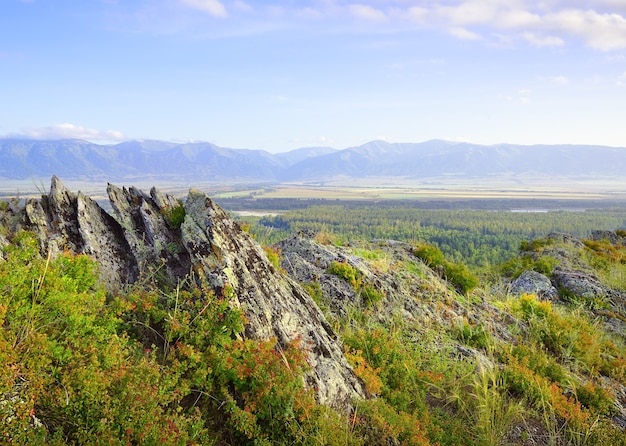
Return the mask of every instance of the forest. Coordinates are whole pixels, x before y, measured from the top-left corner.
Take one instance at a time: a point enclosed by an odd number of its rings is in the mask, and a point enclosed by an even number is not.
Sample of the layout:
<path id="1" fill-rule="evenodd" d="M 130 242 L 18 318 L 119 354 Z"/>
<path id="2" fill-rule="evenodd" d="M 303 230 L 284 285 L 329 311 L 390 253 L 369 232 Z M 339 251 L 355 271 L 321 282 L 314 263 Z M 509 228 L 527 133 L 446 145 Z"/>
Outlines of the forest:
<path id="1" fill-rule="evenodd" d="M 389 239 L 410 242 L 426 242 L 436 245 L 451 259 L 464 262 L 473 268 L 480 268 L 504 262 L 515 255 L 522 241 L 545 236 L 552 232 L 568 233 L 577 237 L 587 237 L 593 230 L 610 230 L 626 228 L 626 207 L 611 207 L 569 210 L 527 209 L 518 210 L 510 207 L 529 205 L 525 203 L 505 201 L 487 202 L 451 202 L 423 203 L 418 208 L 415 202 L 387 202 L 382 205 L 359 202 L 328 204 L 317 204 L 301 208 L 303 202 L 294 199 L 294 203 L 284 201 L 273 204 L 275 210 L 278 204 L 284 208 L 295 207 L 273 216 L 239 218 L 245 222 L 251 224 L 251 230 L 262 243 L 271 244 L 292 233 L 306 229 L 326 232 L 333 235 L 337 243 L 348 243 L 362 240 Z M 535 203 L 546 206 L 556 206 L 555 202 Z M 486 207 L 499 208 L 487 211 Z"/>

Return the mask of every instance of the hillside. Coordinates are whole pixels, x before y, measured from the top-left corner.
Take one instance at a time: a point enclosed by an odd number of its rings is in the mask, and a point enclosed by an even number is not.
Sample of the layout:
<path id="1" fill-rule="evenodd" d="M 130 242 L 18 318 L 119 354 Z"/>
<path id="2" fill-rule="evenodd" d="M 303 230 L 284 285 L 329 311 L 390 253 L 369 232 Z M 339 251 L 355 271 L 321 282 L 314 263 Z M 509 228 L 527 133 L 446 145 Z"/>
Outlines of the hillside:
<path id="1" fill-rule="evenodd" d="M 434 246 L 382 240 L 337 246 L 329 234 L 302 230 L 271 247 L 262 247 L 205 194 L 192 189 L 183 201 L 153 190 L 108 186 L 113 216 L 84 194 L 71 192 L 54 176 L 49 193 L 41 198 L 0 203 L 0 317 L 3 321 L 0 342 L 0 411 L 4 439 L 15 444 L 286 444 L 542 445 L 557 444 L 624 445 L 626 436 L 626 233 L 600 230 L 585 240 L 558 233 L 523 243 L 519 255 L 494 269 L 490 277 L 476 278 L 463 263 L 450 261 Z"/>
<path id="2" fill-rule="evenodd" d="M 328 148 L 304 148 L 285 153 L 274 154 L 261 150 L 227 149 L 208 143 L 173 143 L 158 141 L 131 141 L 113 145 L 100 145 L 78 140 L 45 141 L 0 139 L 0 179 L 17 180 L 49 178 L 53 173 L 66 179 L 90 182 L 108 180 L 143 181 L 155 179 L 186 184 L 192 181 L 236 183 L 241 182 L 286 182 L 319 181 L 336 179 L 391 178 L 398 180 L 438 179 L 445 180 L 491 180 L 529 182 L 535 181 L 552 182 L 555 178 L 577 181 L 601 178 L 616 187 L 623 183 L 626 169 L 626 149 L 600 146 L 564 145 L 544 145 L 526 146 L 503 144 L 489 146 L 436 140 L 419 143 L 391 143 L 377 141 L 339 151 Z"/>

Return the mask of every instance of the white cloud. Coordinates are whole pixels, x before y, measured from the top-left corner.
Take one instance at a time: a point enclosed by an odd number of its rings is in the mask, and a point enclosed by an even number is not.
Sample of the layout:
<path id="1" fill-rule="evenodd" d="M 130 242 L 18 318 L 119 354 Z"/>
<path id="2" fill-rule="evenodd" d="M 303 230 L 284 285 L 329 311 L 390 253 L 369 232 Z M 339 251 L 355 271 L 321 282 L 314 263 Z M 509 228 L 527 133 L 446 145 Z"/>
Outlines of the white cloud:
<path id="1" fill-rule="evenodd" d="M 626 18 L 616 13 L 599 13 L 593 10 L 564 10 L 546 16 L 545 21 L 546 25 L 554 29 L 564 31 L 581 38 L 585 41 L 588 46 L 601 50 L 607 51 L 626 48 Z"/>
<path id="2" fill-rule="evenodd" d="M 427 8 L 416 6 L 408 8 L 406 15 L 408 19 L 414 22 L 421 24 L 426 23 L 430 12 Z"/>
<path id="3" fill-rule="evenodd" d="M 225 8 L 222 3 L 218 0 L 178 0 L 183 4 L 193 9 L 205 12 L 211 15 L 218 17 L 226 17 L 228 14 Z"/>
<path id="4" fill-rule="evenodd" d="M 312 0 L 307 2 L 285 1 L 254 2 L 247 0 L 171 0 L 156 2 L 145 0 L 146 4 L 178 4 L 213 17 L 222 17 L 247 14 L 266 26 L 256 27 L 260 29 L 271 29 L 274 23 L 284 24 L 285 19 L 302 20 L 327 20 L 334 25 L 340 20 L 349 17 L 364 22 L 373 30 L 382 25 L 387 33 L 390 29 L 405 30 L 408 26 L 448 32 L 461 39 L 482 40 L 486 42 L 512 45 L 521 40 L 540 47 L 559 47 L 577 41 L 599 51 L 613 51 L 626 48 L 626 0 Z M 157 10 L 167 16 L 167 11 L 158 6 L 152 6 L 150 10 Z"/>
<path id="5" fill-rule="evenodd" d="M 497 99 L 512 103 L 520 103 L 524 105 L 530 103 L 531 99 L 531 90 L 527 89 L 521 89 L 515 94 L 500 94 Z"/>
<path id="6" fill-rule="evenodd" d="M 514 36 L 522 38 L 536 46 L 563 46 L 570 38 L 581 39 L 587 46 L 604 51 L 609 51 L 626 48 L 626 0 L 596 0 L 592 1 L 578 0 L 434 0 L 430 2 L 398 2 L 399 7 L 392 8 L 394 13 L 387 16 L 430 28 L 459 29 L 479 34 L 475 27 L 481 27 L 480 32 L 490 29 L 499 32 L 498 36 L 502 37 L 502 31 L 515 31 Z M 464 32 L 454 32 L 460 38 L 466 39 L 469 35 Z M 401 6 L 412 3 L 420 6 Z"/>
<path id="7" fill-rule="evenodd" d="M 388 19 L 387 15 L 383 12 L 370 6 L 361 4 L 353 4 L 348 7 L 350 11 L 355 17 L 371 21 L 382 22 L 386 22 Z"/>
<path id="8" fill-rule="evenodd" d="M 626 71 L 625 71 L 618 77 L 617 81 L 617 85 L 621 87 L 624 86 L 626 86 Z"/>
<path id="9" fill-rule="evenodd" d="M 439 6 L 434 9 L 435 14 L 454 24 L 459 25 L 481 24 L 486 23 L 493 22 L 497 14 L 497 6 L 496 2 L 488 1 L 470 0 L 459 4 L 455 6 Z"/>
<path id="10" fill-rule="evenodd" d="M 518 93 L 519 101 L 523 104 L 527 104 L 530 102 L 530 98 L 531 92 L 529 89 L 520 89 Z"/>
<path id="11" fill-rule="evenodd" d="M 41 140 L 50 139 L 83 139 L 93 141 L 121 141 L 126 138 L 123 133 L 115 130 L 108 130 L 102 131 L 68 123 L 61 124 L 45 127 L 27 129 L 19 133 L 12 134 L 8 136 L 18 137 Z"/>
<path id="12" fill-rule="evenodd" d="M 561 38 L 553 36 L 538 35 L 538 34 L 531 32 L 524 32 L 522 35 L 524 39 L 534 45 L 542 47 L 547 46 L 563 46 L 564 42 Z"/>
<path id="13" fill-rule="evenodd" d="M 474 32 L 468 30 L 464 28 L 458 27 L 454 27 L 449 30 L 449 33 L 454 36 L 461 39 L 466 40 L 480 40 L 482 37 L 478 34 Z"/>

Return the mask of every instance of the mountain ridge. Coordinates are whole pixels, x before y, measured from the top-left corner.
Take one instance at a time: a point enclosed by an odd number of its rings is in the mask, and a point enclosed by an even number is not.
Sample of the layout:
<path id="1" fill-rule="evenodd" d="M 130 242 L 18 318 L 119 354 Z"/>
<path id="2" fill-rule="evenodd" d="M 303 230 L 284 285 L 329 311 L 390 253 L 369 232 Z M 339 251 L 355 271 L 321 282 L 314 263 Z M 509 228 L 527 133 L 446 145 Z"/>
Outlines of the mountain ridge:
<path id="1" fill-rule="evenodd" d="M 416 180 L 435 177 L 473 179 L 487 177 L 536 176 L 548 178 L 571 177 L 626 178 L 626 148 L 595 145 L 547 144 L 528 145 L 504 144 L 486 145 L 440 140 L 431 140 L 418 143 L 391 143 L 383 141 L 374 141 L 340 150 L 324 147 L 309 147 L 276 154 L 261 149 L 232 149 L 205 142 L 177 143 L 154 140 L 132 140 L 113 145 L 101 145 L 82 140 L 36 140 L 0 139 L 0 179 L 20 180 L 58 175 L 69 180 L 99 181 L 105 178 L 116 181 L 158 178 L 175 181 L 258 182 L 292 182 L 341 178 L 363 178 L 392 177 Z"/>

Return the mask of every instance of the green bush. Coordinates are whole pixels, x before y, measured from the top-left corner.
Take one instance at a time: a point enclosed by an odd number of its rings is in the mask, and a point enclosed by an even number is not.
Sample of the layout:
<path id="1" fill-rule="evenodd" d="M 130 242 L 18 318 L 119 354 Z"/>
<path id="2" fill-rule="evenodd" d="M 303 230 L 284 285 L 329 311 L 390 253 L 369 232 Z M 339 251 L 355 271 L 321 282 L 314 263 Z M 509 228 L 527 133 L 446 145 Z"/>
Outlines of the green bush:
<path id="1" fill-rule="evenodd" d="M 361 279 L 362 275 L 356 268 L 344 261 L 340 262 L 335 261 L 331 261 L 327 269 L 328 273 L 335 275 L 350 283 L 352 287 L 356 290 L 361 286 Z"/>
<path id="2" fill-rule="evenodd" d="M 166 207 L 161 210 L 161 213 L 164 217 L 169 226 L 173 229 L 178 230 L 181 226 L 184 221 L 186 213 L 183 203 L 179 200 L 176 206 L 170 207 Z"/>
<path id="3" fill-rule="evenodd" d="M 477 287 L 479 283 L 477 278 L 469 269 L 465 264 L 444 261 L 444 271 L 446 280 L 453 284 L 458 291 L 463 294 L 467 294 L 472 290 Z"/>
<path id="4" fill-rule="evenodd" d="M 413 248 L 413 254 L 419 258 L 432 268 L 434 268 L 444 263 L 444 256 L 441 250 L 437 247 L 433 245 L 429 244 L 419 244 Z"/>

